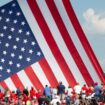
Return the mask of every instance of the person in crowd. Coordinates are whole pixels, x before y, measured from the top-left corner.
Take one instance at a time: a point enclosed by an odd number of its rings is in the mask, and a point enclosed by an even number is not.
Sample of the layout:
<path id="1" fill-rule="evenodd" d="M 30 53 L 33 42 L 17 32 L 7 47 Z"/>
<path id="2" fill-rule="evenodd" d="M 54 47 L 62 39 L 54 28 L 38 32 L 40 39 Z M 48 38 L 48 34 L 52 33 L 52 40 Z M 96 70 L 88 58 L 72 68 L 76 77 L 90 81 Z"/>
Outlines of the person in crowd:
<path id="1" fill-rule="evenodd" d="M 68 96 L 72 97 L 72 94 L 73 90 L 71 86 L 68 86 L 65 90 L 65 94 L 66 92 Z"/>
<path id="2" fill-rule="evenodd" d="M 50 102 L 48 98 L 43 94 L 38 98 L 38 104 L 41 105 L 49 105 L 49 101 Z"/>
<path id="3" fill-rule="evenodd" d="M 101 91 L 101 87 L 96 81 L 94 88 L 94 94 L 95 92 L 94 97 L 99 99 L 100 97 Z"/>
<path id="4" fill-rule="evenodd" d="M 50 101 L 51 99 L 51 89 L 47 84 L 44 89 L 44 94 Z"/>
<path id="5" fill-rule="evenodd" d="M 55 93 L 55 97 L 51 100 L 50 104 L 53 105 L 60 105 L 61 103 L 60 97 L 56 94 Z"/>
<path id="6" fill-rule="evenodd" d="M 94 97 L 94 84 L 90 84 L 92 85 L 88 86 L 88 90 L 86 92 L 86 98 L 88 99 L 92 99 L 90 98 Z"/>
<path id="7" fill-rule="evenodd" d="M 64 98 L 66 105 L 70 105 L 70 100 L 71 102 L 70 95 L 68 95 L 68 91 L 66 94 L 65 92 L 65 98 Z"/>
<path id="8" fill-rule="evenodd" d="M 29 94 L 28 87 L 27 89 L 26 87 L 23 91 L 23 95 L 24 93 L 27 97 Z"/>
<path id="9" fill-rule="evenodd" d="M 16 91 L 12 91 L 10 94 L 10 98 L 13 103 L 17 103 L 16 102 L 18 98 L 15 92 Z"/>
<path id="10" fill-rule="evenodd" d="M 57 93 L 57 88 L 53 87 L 51 89 L 51 97 L 52 99 L 55 98 L 55 97 Z"/>
<path id="11" fill-rule="evenodd" d="M 35 87 L 31 87 L 30 92 L 30 97 L 33 101 L 34 98 L 36 98 L 36 92 L 34 88 Z"/>
<path id="12" fill-rule="evenodd" d="M 42 96 L 42 90 L 38 89 L 36 93 L 36 99 L 37 99 L 41 98 L 39 97 Z"/>
<path id="13" fill-rule="evenodd" d="M 81 93 L 81 89 L 82 89 L 79 83 L 77 82 L 75 86 L 74 85 L 74 90 L 76 94 L 80 94 Z"/>
<path id="14" fill-rule="evenodd" d="M 75 101 L 74 100 L 74 105 L 79 105 L 80 103 L 79 94 L 76 94 Z"/>
<path id="15" fill-rule="evenodd" d="M 16 91 L 16 93 L 18 97 L 22 94 L 20 88 L 18 87 Z"/>
<path id="16" fill-rule="evenodd" d="M 7 103 L 9 103 L 10 99 L 10 93 L 11 93 L 9 89 L 7 87 L 4 93 L 5 94 L 4 97 L 4 101 Z"/>
<path id="17" fill-rule="evenodd" d="M 81 89 L 81 92 L 86 94 L 87 90 L 88 92 L 88 86 L 87 88 L 86 84 L 84 84 Z"/>
<path id="18" fill-rule="evenodd" d="M 60 81 L 57 87 L 58 92 L 57 92 L 60 97 L 61 100 L 65 99 L 64 98 L 65 91 L 65 87 L 62 83 L 61 81 Z"/>
<path id="19" fill-rule="evenodd" d="M 87 92 L 88 92 L 88 88 L 86 84 L 84 84 L 81 89 L 81 92 L 82 98 L 86 98 Z"/>

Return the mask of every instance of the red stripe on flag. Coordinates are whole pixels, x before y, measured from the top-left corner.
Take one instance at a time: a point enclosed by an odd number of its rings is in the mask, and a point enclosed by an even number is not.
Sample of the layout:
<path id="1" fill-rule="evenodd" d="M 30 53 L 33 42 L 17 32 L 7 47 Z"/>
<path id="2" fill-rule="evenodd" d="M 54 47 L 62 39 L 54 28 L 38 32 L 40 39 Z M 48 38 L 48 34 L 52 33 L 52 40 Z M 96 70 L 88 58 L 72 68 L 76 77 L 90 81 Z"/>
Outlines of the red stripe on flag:
<path id="1" fill-rule="evenodd" d="M 57 45 L 54 40 L 48 27 L 44 19 L 38 6 L 35 0 L 33 1 L 28 0 L 29 5 L 37 21 L 39 25 L 46 40 L 50 48 L 50 49 L 52 52 L 56 60 L 64 75 L 69 84 L 69 85 L 74 86 L 76 82 L 76 81 L 71 72 L 62 55 L 61 56 L 61 52 L 59 50 Z"/>
<path id="2" fill-rule="evenodd" d="M 6 89 L 7 88 L 10 90 L 9 88 L 4 81 L 1 81 L 0 84 L 2 87 L 2 88 Z"/>
<path id="3" fill-rule="evenodd" d="M 25 72 L 30 80 L 37 90 L 39 89 L 43 89 L 44 87 L 43 86 L 34 72 L 32 68 L 33 67 L 28 66 L 30 67 L 25 68 Z"/>
<path id="4" fill-rule="evenodd" d="M 24 88 L 24 87 L 21 81 L 17 75 L 18 74 L 15 74 L 11 76 L 11 79 L 14 84 L 16 87 L 16 88 L 20 88 L 22 91 Z"/>
<path id="5" fill-rule="evenodd" d="M 71 21 L 78 36 L 78 37 L 80 40 L 85 50 L 93 65 L 98 75 L 103 83 L 105 83 L 105 79 L 103 75 L 104 73 L 100 65 L 99 64 L 97 59 L 96 58 L 95 54 L 94 54 L 92 49 L 87 39 L 86 38 L 86 37 L 78 21 L 73 9 L 71 5 L 70 0 L 63 0 L 63 4 L 64 4 L 66 10 L 70 20 L 71 20 Z"/>
<path id="6" fill-rule="evenodd" d="M 52 87 L 54 87 L 58 85 L 57 79 L 55 77 L 49 65 L 45 59 L 46 58 L 44 58 L 40 60 L 39 63 L 47 78 Z"/>
<path id="7" fill-rule="evenodd" d="M 73 43 L 65 26 L 63 22 L 57 9 L 55 5 L 53 0 L 46 0 L 47 5 L 50 10 L 51 13 L 55 21 L 57 26 L 58 26 L 60 32 L 66 44 L 66 45 L 71 53 L 72 57 L 74 58 L 75 62 L 79 69 L 84 79 L 88 85 L 92 84 L 93 82 L 93 81 L 89 73 L 82 60 L 80 56 Z"/>

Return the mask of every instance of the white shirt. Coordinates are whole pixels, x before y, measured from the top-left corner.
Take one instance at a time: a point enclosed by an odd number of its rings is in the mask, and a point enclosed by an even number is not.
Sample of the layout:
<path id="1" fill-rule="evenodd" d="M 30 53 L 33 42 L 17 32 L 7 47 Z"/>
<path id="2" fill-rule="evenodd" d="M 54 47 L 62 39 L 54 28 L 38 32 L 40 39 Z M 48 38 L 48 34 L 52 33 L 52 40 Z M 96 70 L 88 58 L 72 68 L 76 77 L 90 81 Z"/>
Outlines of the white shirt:
<path id="1" fill-rule="evenodd" d="M 81 86 L 80 85 L 76 85 L 75 84 L 74 89 L 77 94 L 80 94 L 81 90 Z"/>
<path id="2" fill-rule="evenodd" d="M 57 94 L 57 89 L 56 88 L 52 88 L 51 90 L 52 94 L 52 98 L 54 98 Z"/>
<path id="3" fill-rule="evenodd" d="M 52 105 L 57 105 L 57 103 L 58 101 L 61 105 L 61 103 L 60 99 L 56 98 L 52 99 L 53 100 L 49 103 Z"/>
<path id="4" fill-rule="evenodd" d="M 73 89 L 71 88 L 66 88 L 65 93 L 66 91 L 68 96 L 72 96 Z"/>

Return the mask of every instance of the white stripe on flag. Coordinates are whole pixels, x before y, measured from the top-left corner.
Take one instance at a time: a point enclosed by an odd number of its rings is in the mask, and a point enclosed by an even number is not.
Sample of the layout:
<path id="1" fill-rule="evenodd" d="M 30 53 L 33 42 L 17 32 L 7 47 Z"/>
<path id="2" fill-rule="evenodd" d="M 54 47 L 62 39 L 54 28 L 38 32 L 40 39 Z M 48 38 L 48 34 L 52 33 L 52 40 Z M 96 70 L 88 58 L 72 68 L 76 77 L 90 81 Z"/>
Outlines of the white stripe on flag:
<path id="1" fill-rule="evenodd" d="M 45 87 L 45 85 L 51 86 L 50 85 L 50 84 L 45 75 L 40 65 L 38 64 L 40 63 L 36 63 L 30 66 L 32 67 L 34 72 L 37 76 L 41 83 L 42 83 L 43 87 Z"/>
<path id="2" fill-rule="evenodd" d="M 49 64 L 49 65 L 53 71 L 54 74 L 58 81 L 62 81 L 65 86 L 68 86 L 68 84 L 61 70 L 60 69 L 60 68 L 57 63 L 50 50 L 50 49 L 47 44 L 39 27 L 37 23 L 37 22 L 33 16 L 31 11 L 27 3 L 28 2 L 23 1 L 25 2 L 19 0 L 18 1 L 23 12 L 31 28 L 33 32 L 36 36 L 35 37 L 38 42 L 39 45 L 46 59 Z M 24 5 L 26 6 L 23 6 Z"/>
<path id="3" fill-rule="evenodd" d="M 32 86 L 33 88 L 33 85 L 24 71 L 24 70 L 21 71 L 17 73 L 18 76 L 25 88 L 31 89 Z"/>
<path id="4" fill-rule="evenodd" d="M 8 87 L 11 91 L 16 91 L 17 88 L 15 86 L 11 79 L 12 78 L 8 78 L 4 81 Z"/>
<path id="5" fill-rule="evenodd" d="M 79 70 L 78 70 L 77 66 L 74 61 L 67 48 L 64 41 L 63 40 L 57 27 L 55 23 L 53 18 L 52 17 L 50 12 L 44 0 L 43 1 L 39 0 L 37 2 L 40 9 L 43 15 L 45 20 L 46 20 L 47 25 L 48 25 L 51 32 L 52 33 L 53 37 L 57 44 L 60 50 L 60 51 L 65 59 L 66 63 L 67 63 L 73 75 L 77 82 L 78 80 L 81 81 L 82 86 L 85 82 Z"/>

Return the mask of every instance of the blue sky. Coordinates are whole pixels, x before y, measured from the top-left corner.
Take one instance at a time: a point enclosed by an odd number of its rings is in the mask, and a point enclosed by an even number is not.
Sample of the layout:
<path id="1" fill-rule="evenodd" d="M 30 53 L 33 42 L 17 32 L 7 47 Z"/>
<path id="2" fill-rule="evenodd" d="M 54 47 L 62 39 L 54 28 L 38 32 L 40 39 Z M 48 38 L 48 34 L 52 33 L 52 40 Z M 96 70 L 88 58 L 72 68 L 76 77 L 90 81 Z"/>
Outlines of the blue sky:
<path id="1" fill-rule="evenodd" d="M 101 66 L 105 72 L 105 5 L 104 7 L 105 3 L 105 0 L 71 0 L 72 5 L 74 9 L 80 23 L 89 41 L 93 49 L 98 60 L 101 65 Z"/>
<path id="2" fill-rule="evenodd" d="M 105 0 L 71 0 L 72 5 L 74 9 L 80 23 L 90 43 L 91 44 L 96 56 L 104 71 L 105 71 L 105 5 L 104 7 L 105 3 Z M 2 5 L 6 2 L 12 0 L 0 0 L 0 5 Z"/>

